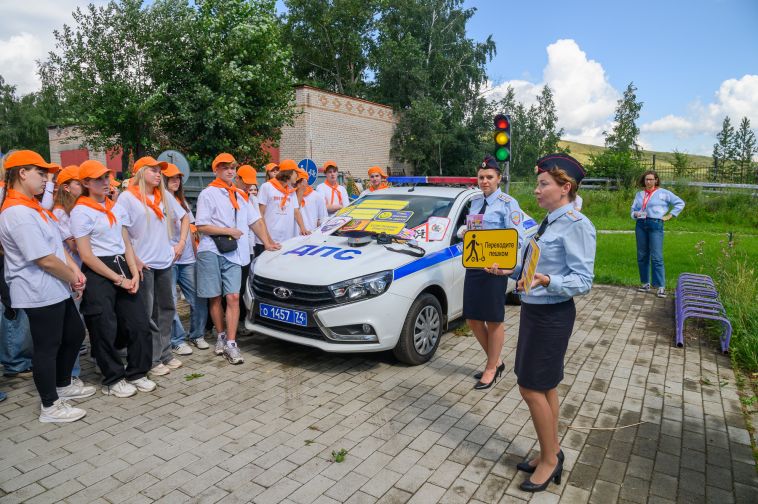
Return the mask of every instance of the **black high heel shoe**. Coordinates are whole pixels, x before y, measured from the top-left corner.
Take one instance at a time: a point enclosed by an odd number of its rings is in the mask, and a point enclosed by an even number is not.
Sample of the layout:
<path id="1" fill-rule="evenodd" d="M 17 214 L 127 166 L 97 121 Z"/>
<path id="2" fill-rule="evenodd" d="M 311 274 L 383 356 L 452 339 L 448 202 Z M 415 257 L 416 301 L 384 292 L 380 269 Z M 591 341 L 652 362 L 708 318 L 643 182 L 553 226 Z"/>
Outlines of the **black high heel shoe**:
<path id="1" fill-rule="evenodd" d="M 505 371 L 505 366 L 504 361 L 503 363 L 497 367 L 497 371 L 501 374 Z M 483 372 L 478 372 L 473 375 L 475 379 L 479 380 L 483 377 Z"/>
<path id="2" fill-rule="evenodd" d="M 563 463 L 559 461 L 556 466 L 556 467 L 551 475 L 544 483 L 540 484 L 533 483 L 529 478 L 520 484 L 520 489 L 527 492 L 540 492 L 546 490 L 551 481 L 558 485 L 560 485 L 563 466 Z"/>
<path id="3" fill-rule="evenodd" d="M 502 374 L 505 367 L 504 363 L 497 368 L 492 380 L 488 383 L 485 383 L 480 380 L 475 384 L 474 389 L 479 390 L 487 389 L 491 387 Z"/>
<path id="4" fill-rule="evenodd" d="M 530 474 L 534 472 L 537 466 L 532 466 L 529 464 L 529 460 L 524 460 L 526 461 L 521 462 L 516 465 L 517 469 Z M 557 455 L 558 460 L 562 464 L 564 461 L 564 454 L 561 449 Z"/>

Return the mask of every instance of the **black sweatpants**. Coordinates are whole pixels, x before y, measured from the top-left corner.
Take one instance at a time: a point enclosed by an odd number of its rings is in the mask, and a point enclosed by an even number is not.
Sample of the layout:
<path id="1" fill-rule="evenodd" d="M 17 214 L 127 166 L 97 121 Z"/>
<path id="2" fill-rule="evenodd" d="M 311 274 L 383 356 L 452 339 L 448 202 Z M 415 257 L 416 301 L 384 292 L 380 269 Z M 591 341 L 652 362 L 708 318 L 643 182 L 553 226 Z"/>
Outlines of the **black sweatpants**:
<path id="1" fill-rule="evenodd" d="M 84 264 L 82 270 L 87 279 L 86 287 L 80 309 L 89 332 L 92 348 L 92 352 L 103 375 L 103 384 L 109 386 L 123 379 L 134 380 L 144 377 L 151 368 L 152 358 L 152 337 L 148 319 L 145 313 L 145 307 L 141 289 L 135 294 L 131 294 L 108 279 L 96 273 Z M 127 265 L 121 256 L 99 257 L 103 263 L 115 272 L 131 278 Z M 123 345 L 127 347 L 127 364 L 125 369 L 117 349 Z M 121 265 L 120 269 L 117 260 Z"/>
<path id="2" fill-rule="evenodd" d="M 65 387 L 71 384 L 71 373 L 82 342 L 85 336 L 84 327 L 73 299 L 69 298 L 63 301 L 43 307 L 31 308 L 24 308 L 29 320 L 30 330 L 34 347 L 32 360 L 33 372 L 33 379 L 44 407 L 49 407 L 59 398 L 55 387 Z"/>

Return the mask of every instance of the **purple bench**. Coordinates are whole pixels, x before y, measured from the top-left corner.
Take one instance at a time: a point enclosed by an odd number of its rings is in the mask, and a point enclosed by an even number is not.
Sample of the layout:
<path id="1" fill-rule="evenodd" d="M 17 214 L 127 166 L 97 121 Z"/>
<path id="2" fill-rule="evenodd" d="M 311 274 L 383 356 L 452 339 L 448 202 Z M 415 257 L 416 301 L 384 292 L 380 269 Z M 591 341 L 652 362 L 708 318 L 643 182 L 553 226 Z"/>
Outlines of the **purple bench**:
<path id="1" fill-rule="evenodd" d="M 709 276 L 690 273 L 683 273 L 678 278 L 675 296 L 676 335 L 676 347 L 684 347 L 684 325 L 686 319 L 691 318 L 709 319 L 721 322 L 724 330 L 720 337 L 721 349 L 724 354 L 728 353 L 729 345 L 732 332 L 732 326 L 726 315 L 726 311 L 719 300 L 714 282 Z"/>

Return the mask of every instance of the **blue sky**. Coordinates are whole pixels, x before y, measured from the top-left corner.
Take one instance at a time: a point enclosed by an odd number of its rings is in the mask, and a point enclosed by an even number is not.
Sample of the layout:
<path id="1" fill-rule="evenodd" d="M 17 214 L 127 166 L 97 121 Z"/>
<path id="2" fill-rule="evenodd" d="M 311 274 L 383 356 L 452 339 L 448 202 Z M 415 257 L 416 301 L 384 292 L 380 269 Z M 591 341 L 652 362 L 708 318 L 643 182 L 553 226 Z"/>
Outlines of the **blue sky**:
<path id="1" fill-rule="evenodd" d="M 480 41 L 492 33 L 499 51 L 487 68 L 491 81 L 490 96 L 497 97 L 509 83 L 514 87 L 520 100 L 529 103 L 544 83 L 549 83 L 555 92 L 560 124 L 566 131 L 565 138 L 602 145 L 602 132 L 610 127 L 616 101 L 630 80 L 638 87 L 638 98 L 645 102 L 640 120 L 642 145 L 650 150 L 678 150 L 709 155 L 724 116 L 728 114 L 736 123 L 742 115 L 750 118 L 754 129 L 758 129 L 758 0 L 637 0 L 630 2 L 575 0 L 571 1 L 543 0 L 516 2 L 504 0 L 467 0 L 465 4 L 478 10 L 468 26 L 469 36 Z M 87 4 L 89 0 L 50 0 L 16 1 L 0 0 L 0 73 L 22 93 L 40 88 L 34 60 L 41 59 L 54 47 L 52 31 L 72 22 L 71 11 Z"/>

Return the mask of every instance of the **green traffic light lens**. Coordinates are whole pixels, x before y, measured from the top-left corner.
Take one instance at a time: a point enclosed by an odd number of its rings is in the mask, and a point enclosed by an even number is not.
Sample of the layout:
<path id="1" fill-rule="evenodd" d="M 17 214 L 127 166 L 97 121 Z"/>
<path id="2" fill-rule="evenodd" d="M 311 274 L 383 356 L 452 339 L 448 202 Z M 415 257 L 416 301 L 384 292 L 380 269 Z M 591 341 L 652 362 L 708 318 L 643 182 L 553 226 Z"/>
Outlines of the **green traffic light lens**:
<path id="1" fill-rule="evenodd" d="M 499 147 L 495 152 L 495 157 L 497 161 L 502 162 L 506 161 L 508 158 L 510 153 L 509 152 L 505 147 Z"/>

